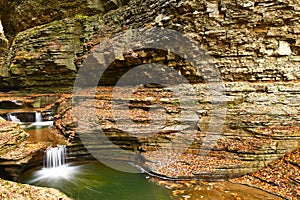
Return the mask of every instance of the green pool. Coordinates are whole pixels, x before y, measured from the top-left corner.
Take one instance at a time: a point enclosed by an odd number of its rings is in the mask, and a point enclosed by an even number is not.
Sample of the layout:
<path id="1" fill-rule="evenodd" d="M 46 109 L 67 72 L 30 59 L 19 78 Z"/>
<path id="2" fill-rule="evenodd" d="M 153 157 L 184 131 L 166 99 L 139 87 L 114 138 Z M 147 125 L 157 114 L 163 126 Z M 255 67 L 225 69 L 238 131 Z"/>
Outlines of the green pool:
<path id="1" fill-rule="evenodd" d="M 127 173 L 118 171 L 110 168 L 96 161 L 88 162 L 73 165 L 67 165 L 59 171 L 48 172 L 44 171 L 46 169 L 39 168 L 33 169 L 25 173 L 20 177 L 20 181 L 24 183 L 29 183 L 33 185 L 51 187 L 56 188 L 63 192 L 73 199 L 88 200 L 142 200 L 167 200 L 174 199 L 171 195 L 171 191 L 166 188 L 157 185 L 153 182 L 149 181 L 146 174 L 138 173 Z M 128 163 L 126 167 L 133 168 L 135 167 L 129 164 Z"/>

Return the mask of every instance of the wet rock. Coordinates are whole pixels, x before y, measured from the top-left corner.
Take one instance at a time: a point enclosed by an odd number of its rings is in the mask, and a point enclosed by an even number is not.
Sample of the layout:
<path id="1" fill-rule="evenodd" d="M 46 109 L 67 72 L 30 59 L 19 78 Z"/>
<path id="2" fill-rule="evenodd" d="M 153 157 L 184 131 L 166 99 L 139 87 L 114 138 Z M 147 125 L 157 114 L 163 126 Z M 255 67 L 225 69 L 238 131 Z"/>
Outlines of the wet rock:
<path id="1" fill-rule="evenodd" d="M 252 174 L 236 179 L 232 180 L 233 182 L 247 185 L 258 188 L 283 197 L 288 199 L 295 200 L 299 199 L 300 195 L 299 190 L 299 180 L 300 174 L 299 176 L 300 166 L 299 160 L 300 154 L 300 148 L 288 153 L 283 157 L 271 163 L 267 166 Z"/>
<path id="2" fill-rule="evenodd" d="M 23 107 L 16 101 L 1 101 L 0 104 L 0 109 L 17 109 Z"/>
<path id="3" fill-rule="evenodd" d="M 73 17 L 76 16 L 80 18 L 97 14 L 103 14 L 122 5 L 127 3 L 129 1 L 122 1 L 121 5 L 117 4 L 112 1 L 95 1 L 91 0 L 62 2 L 57 0 L 45 1 L 37 0 L 39 1 L 33 1 L 31 0 L 18 2 L 14 1 L 6 0 L 1 2 L 1 9 L 0 14 L 4 29 L 11 42 L 14 36 L 18 33 L 29 28 L 30 28 L 58 20 L 69 17 Z"/>
<path id="4" fill-rule="evenodd" d="M 5 36 L 3 32 L 2 33 L 0 29 L 0 56 L 3 57 L 7 51 L 8 49 L 8 41 Z"/>
<path id="5" fill-rule="evenodd" d="M 276 195 L 268 194 L 270 193 L 255 188 L 239 184 L 232 183 L 228 181 L 224 181 L 208 182 L 201 180 L 184 180 L 176 181 L 164 180 L 157 178 L 152 178 L 150 179 L 158 184 L 172 190 L 172 195 L 176 198 L 183 200 L 190 199 L 194 200 L 205 199 L 228 199 L 233 200 L 240 199 L 255 200 L 259 199 L 264 200 L 278 200 L 283 199 Z"/>
<path id="6" fill-rule="evenodd" d="M 219 1 L 173 1 L 131 0 L 129 4 L 103 15 L 87 16 L 73 13 L 70 19 L 61 14 L 62 20 L 54 21 L 44 19 L 36 24 L 44 24 L 30 29 L 22 26 L 23 32 L 15 31 L 16 35 L 0 72 L 0 89 L 34 88 L 34 92 L 56 90 L 60 91 L 72 88 L 76 74 L 82 63 L 95 46 L 115 33 L 135 27 L 163 27 L 178 31 L 197 41 L 211 58 L 210 62 L 219 70 L 225 89 L 224 108 L 227 112 L 224 124 L 217 120 L 211 122 L 212 114 L 212 105 L 208 89 L 204 85 L 205 77 L 199 75 L 195 68 L 176 55 L 156 50 L 129 51 L 124 53 L 116 50 L 116 60 L 106 71 L 101 80 L 104 86 L 113 86 L 124 74 L 138 65 L 149 63 L 160 63 L 175 69 L 192 83 L 197 92 L 195 99 L 199 103 L 195 111 L 199 118 L 198 123 L 192 127 L 193 118 L 185 117 L 180 124 L 179 119 L 182 111 L 178 99 L 172 97 L 172 91 L 151 84 L 129 97 L 112 96 L 112 88 L 99 87 L 95 100 L 96 116 L 95 122 L 101 125 L 110 143 L 92 143 L 96 149 L 111 151 L 114 144 L 129 152 L 139 153 L 144 166 L 152 173 L 166 178 L 201 178 L 226 179 L 254 172 L 299 146 L 299 95 L 300 91 L 299 82 L 300 74 L 299 61 L 299 3 L 294 1 L 283 1 L 279 0 L 269 1 L 257 0 L 253 2 L 242 2 L 225 0 Z M 55 129 L 69 140 L 70 146 L 75 149 L 74 157 L 82 155 L 89 156 L 89 152 L 84 148 L 76 129 L 81 118 L 77 119 L 72 115 L 71 96 L 65 95 L 50 106 L 56 113 Z M 112 111 L 112 100 L 129 104 L 127 110 L 120 106 L 113 109 L 120 116 L 117 120 Z M 210 144 L 203 143 L 205 136 L 222 136 Z M 82 102 L 82 119 L 90 113 L 85 112 L 92 104 Z M 164 114 L 152 115 L 158 108 L 152 109 L 152 105 L 159 105 L 164 108 Z M 276 183 L 282 179 L 278 177 L 265 186 L 274 185 L 274 191 L 280 188 Z M 220 127 L 224 128 L 219 132 L 210 131 L 209 127 Z M 257 179 L 264 180 L 268 173 L 256 175 Z M 287 183 L 297 185 L 298 180 L 292 177 L 292 181 Z M 130 116 L 135 127 L 125 119 Z M 184 133 L 195 134 L 190 138 L 185 137 Z M 289 169 L 294 169 L 293 164 L 285 166 Z M 292 189 L 292 195 L 298 195 L 296 190 Z M 164 151 L 173 146 L 173 151 Z M 151 116 L 155 119 L 151 127 Z M 221 115 L 221 108 L 215 115 Z M 185 198 L 192 197 L 189 193 Z M 286 192 L 283 196 L 291 195 Z M 97 134 L 97 130 L 90 133 Z"/>
<path id="7" fill-rule="evenodd" d="M 29 94 L 31 95 L 24 94 L 23 95 L 21 91 L 17 92 L 11 93 L 4 92 L 0 92 L 0 108 L 2 109 L 0 113 L 9 113 L 8 109 L 24 109 L 18 111 L 26 111 L 27 108 L 31 109 L 43 111 L 43 112 L 47 110 L 46 108 L 44 109 L 47 105 L 54 103 L 60 96 L 59 94 Z M 9 110 L 12 111 L 12 112 L 17 110 Z"/>
<path id="8" fill-rule="evenodd" d="M 2 76 L 9 76 L 7 69 L 5 67 L 5 59 L 4 59 L 7 53 L 8 49 L 9 46 L 8 41 L 5 35 L 4 34 L 3 28 L 1 23 L 1 19 L 0 21 L 0 74 L 2 74 Z"/>

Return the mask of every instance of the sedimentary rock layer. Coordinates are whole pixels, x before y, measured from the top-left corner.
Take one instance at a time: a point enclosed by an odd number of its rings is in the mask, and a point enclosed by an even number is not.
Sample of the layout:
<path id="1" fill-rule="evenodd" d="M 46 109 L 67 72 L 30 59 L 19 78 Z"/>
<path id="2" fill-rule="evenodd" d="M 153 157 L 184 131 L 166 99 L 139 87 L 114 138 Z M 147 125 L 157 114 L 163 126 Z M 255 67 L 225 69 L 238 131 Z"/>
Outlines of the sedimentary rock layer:
<path id="1" fill-rule="evenodd" d="M 273 1 L 269 2 L 256 0 L 248 3 L 237 1 L 204 1 L 198 2 L 186 1 L 182 2 L 168 1 L 130 1 L 128 5 L 105 14 L 95 15 L 91 17 L 83 16 L 72 18 L 68 18 L 32 28 L 20 33 L 16 36 L 6 59 L 1 68 L 1 88 L 30 87 L 53 87 L 72 86 L 76 73 L 85 57 L 91 48 L 105 40 L 115 33 L 133 28 L 154 27 L 163 27 L 178 31 L 198 42 L 200 47 L 204 49 L 211 58 L 211 61 L 221 73 L 222 81 L 299 81 L 299 22 L 300 12 L 299 3 L 292 1 Z M 103 79 L 102 83 L 108 85 L 115 84 L 111 79 L 117 70 L 121 74 L 137 65 L 152 62 L 162 63 L 179 71 L 191 73 L 188 63 L 183 63 L 166 54 L 161 59 L 155 52 L 145 53 L 141 51 L 137 58 L 130 56 L 114 64 Z M 193 82 L 202 81 L 200 76 L 198 80 L 193 78 Z"/>

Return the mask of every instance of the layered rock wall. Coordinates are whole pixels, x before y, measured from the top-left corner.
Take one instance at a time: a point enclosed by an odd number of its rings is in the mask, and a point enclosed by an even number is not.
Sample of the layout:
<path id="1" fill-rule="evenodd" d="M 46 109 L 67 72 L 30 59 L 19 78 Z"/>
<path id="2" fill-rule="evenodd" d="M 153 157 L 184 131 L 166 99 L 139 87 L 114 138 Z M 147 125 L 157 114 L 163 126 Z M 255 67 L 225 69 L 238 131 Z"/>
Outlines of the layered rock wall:
<path id="1" fill-rule="evenodd" d="M 29 135 L 22 129 L 21 129 L 19 124 L 6 121 L 0 117 L 0 158 L 1 178 L 7 178 L 12 180 L 16 180 L 25 167 L 36 164 L 42 158 L 44 150 L 46 149 L 46 144 L 42 142 L 39 142 L 35 144 L 30 144 L 26 143 L 26 139 Z"/>
<path id="2" fill-rule="evenodd" d="M 224 81 L 292 81 L 299 80 L 299 46 L 300 42 L 299 35 L 299 27 L 300 9 L 298 3 L 291 1 L 284 2 L 280 1 L 255 1 L 251 2 L 237 1 L 210 1 L 192 2 L 188 1 L 176 3 L 160 1 L 156 2 L 146 1 L 142 3 L 138 1 L 131 1 L 129 5 L 110 12 L 105 15 L 96 15 L 92 17 L 78 16 L 54 22 L 26 30 L 18 34 L 15 38 L 5 64 L 2 68 L 1 80 L 1 87 L 36 87 L 40 86 L 47 87 L 54 85 L 60 86 L 64 85 L 71 86 L 82 61 L 91 48 L 112 34 L 132 27 L 136 28 L 145 27 L 163 27 L 173 29 L 183 33 L 197 41 L 202 48 L 211 56 L 211 60 L 219 70 Z M 140 55 L 133 63 L 131 58 L 126 62 L 122 62 L 116 65 L 126 69 L 140 63 L 155 62 L 161 62 L 177 69 L 185 70 L 181 64 L 174 65 L 173 60 L 153 61 L 153 53 Z M 109 79 L 114 73 L 114 68 L 102 82 L 112 84 Z"/>
<path id="3" fill-rule="evenodd" d="M 113 34 L 134 27 L 164 27 L 179 31 L 198 42 L 211 58 L 211 62 L 219 69 L 225 88 L 227 108 L 227 119 L 222 133 L 224 137 L 216 147 L 216 154 L 227 152 L 229 157 L 247 162 L 242 165 L 241 173 L 254 170 L 282 155 L 287 151 L 297 147 L 299 138 L 299 110 L 297 104 L 299 91 L 298 87 L 299 73 L 299 3 L 291 1 L 261 1 L 252 2 L 238 1 L 209 1 L 193 2 L 189 1 L 175 2 L 130 1 L 128 5 L 103 15 L 96 15 L 91 17 L 79 16 L 68 18 L 32 28 L 18 34 L 13 42 L 9 55 L 6 59 L 7 65 L 3 67 L 7 73 L 2 75 L 2 88 L 12 87 L 17 88 L 25 87 L 30 88 L 72 87 L 75 76 L 87 54 L 98 44 Z M 181 59 L 176 59 L 165 52 L 140 50 L 135 56 L 129 55 L 124 56 L 124 60 L 117 60 L 106 72 L 101 81 L 106 85 L 114 85 L 120 76 L 133 67 L 140 64 L 158 62 L 174 68 L 184 74 L 193 73 L 188 63 Z M 154 149 L 166 140 L 159 139 L 155 142 L 148 139 L 140 141 L 133 137 L 127 145 L 128 135 L 124 134 L 112 125 L 106 132 L 125 149 L 137 150 Z M 77 137 L 72 130 L 73 123 L 61 121 L 58 127 L 68 137 Z M 200 104 L 198 113 L 210 113 L 210 108 L 205 99 L 200 96 L 198 100 Z M 200 116 L 201 120 L 198 124 L 201 131 L 205 132 L 205 124 L 209 122 L 209 116 Z M 201 76 L 194 74 L 189 80 L 194 84 L 203 83 Z M 147 105 L 135 100 L 142 107 Z M 224 170 L 220 164 L 220 173 Z M 63 114 L 70 112 L 70 107 Z M 193 148 L 197 149 L 197 142 Z M 169 133 L 177 131 L 172 129 Z M 195 87 L 202 88 L 199 84 Z M 248 161 L 253 164 L 248 165 Z"/>
<path id="4" fill-rule="evenodd" d="M 4 0 L 0 2 L 0 17 L 3 22 L 4 29 L 11 42 L 14 36 L 20 32 L 33 27 L 69 17 L 73 17 L 75 16 L 80 17 L 89 16 L 97 14 L 105 13 L 122 5 L 128 3 L 127 1 L 121 1 L 123 2 L 89 0 L 79 1 L 59 1 L 55 0 L 47 1 L 38 0 L 20 1 Z"/>
<path id="5" fill-rule="evenodd" d="M 300 112 L 299 108 L 300 50 L 300 5 L 298 1 L 263 0 L 247 1 L 208 0 L 204 1 L 149 1 L 132 0 L 127 5 L 107 13 L 91 16 L 78 15 L 31 28 L 17 34 L 6 57 L 0 73 L 0 89 L 33 88 L 37 91 L 51 90 L 60 90 L 65 87 L 72 88 L 76 74 L 87 57 L 95 47 L 116 33 L 133 28 L 160 27 L 172 29 L 185 34 L 199 44 L 210 57 L 210 61 L 219 70 L 224 86 L 226 117 L 224 124 L 210 121 L 212 111 L 210 97 L 202 77 L 198 74 L 196 69 L 182 58 L 178 59 L 167 52 L 145 49 L 124 55 L 110 66 L 101 80 L 102 85 L 113 86 L 120 77 L 135 66 L 147 63 L 160 63 L 175 69 L 186 76 L 198 93 L 195 98 L 198 103 L 196 110 L 199 118 L 193 143 L 186 152 L 171 155 L 159 150 L 169 146 L 177 139 L 175 134 L 183 132 L 178 131 L 178 117 L 181 111 L 178 102 L 166 88 L 143 88 L 130 98 L 126 99 L 112 97 L 112 88 L 99 88 L 96 97 L 96 106 L 97 119 L 109 139 L 123 149 L 140 153 L 145 159 L 143 164 L 153 172 L 169 177 L 231 178 L 255 171 L 288 152 L 299 147 L 299 139 Z M 149 111 L 152 105 L 158 104 L 163 106 L 168 120 L 164 129 L 151 137 L 134 135 L 121 130 L 112 115 L 111 101 L 131 102 L 129 106 L 133 120 L 143 128 L 150 122 Z M 57 109 L 56 124 L 57 130 L 64 134 L 81 155 L 88 155 L 75 131 L 78 120 L 72 117 L 71 96 L 59 100 L 55 105 Z M 204 156 L 198 151 L 203 148 L 202 141 L 209 134 L 222 134 L 213 149 Z M 223 126 L 221 133 L 208 133 L 208 126 L 211 122 L 215 126 Z M 95 143 L 94 149 L 111 150 L 110 145 Z M 159 165 L 169 158 L 175 158 L 169 165 Z M 187 126 L 185 130 L 195 130 L 195 127 Z M 115 112 L 121 113 L 125 110 L 116 108 Z M 82 105 L 88 107 L 92 105 Z"/>

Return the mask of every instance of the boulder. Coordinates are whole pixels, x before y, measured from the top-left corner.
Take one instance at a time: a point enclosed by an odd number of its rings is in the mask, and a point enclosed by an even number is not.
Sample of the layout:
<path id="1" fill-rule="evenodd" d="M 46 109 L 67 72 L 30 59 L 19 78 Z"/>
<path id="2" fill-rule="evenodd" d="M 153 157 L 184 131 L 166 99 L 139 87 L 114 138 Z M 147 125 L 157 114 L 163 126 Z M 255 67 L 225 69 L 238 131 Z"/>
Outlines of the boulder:
<path id="1" fill-rule="evenodd" d="M 25 184 L 22 184 L 5 180 L 1 179 L 0 180 L 0 186 L 1 190 L 0 195 L 2 199 L 21 199 L 26 200 L 37 199 L 58 200 L 56 199 L 65 200 L 71 200 L 67 196 L 55 189 L 49 188 L 38 187 Z"/>
<path id="2" fill-rule="evenodd" d="M 18 176 L 25 168 L 39 164 L 42 160 L 43 155 L 46 148 L 46 143 L 42 142 L 31 144 L 26 143 L 26 139 L 29 135 L 22 129 L 21 129 L 19 124 L 17 123 L 5 121 L 3 118 L 0 118 L 0 161 L 1 175 L 3 178 L 7 178 L 13 180 L 17 180 Z"/>

